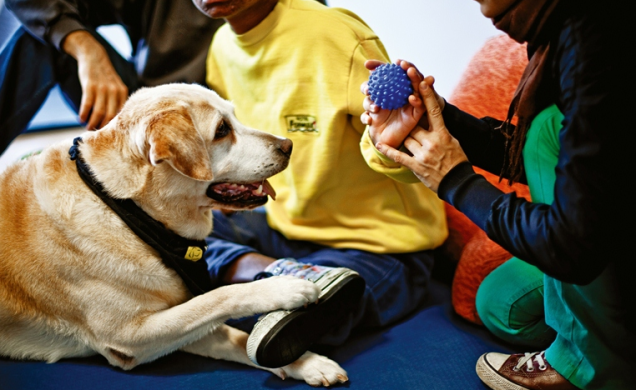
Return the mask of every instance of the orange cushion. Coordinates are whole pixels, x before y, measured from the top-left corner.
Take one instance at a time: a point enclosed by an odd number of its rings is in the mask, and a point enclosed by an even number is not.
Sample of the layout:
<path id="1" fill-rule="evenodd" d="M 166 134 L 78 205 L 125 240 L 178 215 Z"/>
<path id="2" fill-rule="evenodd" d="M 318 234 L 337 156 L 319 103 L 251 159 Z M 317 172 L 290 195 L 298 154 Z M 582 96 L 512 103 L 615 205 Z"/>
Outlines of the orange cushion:
<path id="1" fill-rule="evenodd" d="M 471 241 L 466 244 L 452 282 L 452 304 L 455 311 L 464 318 L 476 324 L 482 324 L 476 309 L 476 296 L 478 287 L 488 274 L 504 262 L 512 257 L 508 252 L 488 238 L 483 230 L 479 229 Z"/>
<path id="2" fill-rule="evenodd" d="M 488 116 L 503 120 L 507 117 L 508 108 L 515 90 L 527 63 L 526 48 L 505 35 L 500 35 L 488 40 L 485 44 L 473 57 L 448 101 L 463 110 L 479 118 Z M 443 251 L 458 262 L 452 286 L 452 301 L 455 311 L 464 318 L 474 323 L 481 324 L 476 308 L 475 301 L 477 290 L 484 278 L 494 269 L 513 256 L 488 238 L 484 232 L 460 212 L 450 205 L 446 204 L 449 237 L 443 247 Z M 516 183 L 509 187 L 506 180 L 499 182 L 498 176 L 475 167 L 476 172 L 483 175 L 491 183 L 506 193 L 514 191 L 520 196 L 530 199 L 527 186 Z"/>
<path id="3" fill-rule="evenodd" d="M 488 39 L 480 50 L 473 56 L 448 100 L 452 104 L 478 118 L 488 116 L 502 120 L 506 118 L 511 101 L 519 81 L 528 62 L 527 58 L 526 45 L 521 45 L 504 34 Z"/>

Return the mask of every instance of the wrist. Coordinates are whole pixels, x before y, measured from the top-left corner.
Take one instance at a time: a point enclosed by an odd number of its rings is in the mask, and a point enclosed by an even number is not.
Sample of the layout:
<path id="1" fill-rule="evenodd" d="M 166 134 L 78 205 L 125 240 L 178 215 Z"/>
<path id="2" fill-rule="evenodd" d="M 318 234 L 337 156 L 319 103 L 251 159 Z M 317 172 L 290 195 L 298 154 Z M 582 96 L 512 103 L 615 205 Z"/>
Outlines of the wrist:
<path id="1" fill-rule="evenodd" d="M 373 146 L 375 147 L 375 146 L 379 140 L 376 133 L 372 127 L 370 126 L 368 127 L 368 131 L 369 139 L 370 139 Z"/>
<path id="2" fill-rule="evenodd" d="M 79 61 L 89 56 L 101 55 L 105 51 L 101 44 L 86 30 L 76 30 L 67 35 L 62 43 L 62 50 L 74 58 Z"/>

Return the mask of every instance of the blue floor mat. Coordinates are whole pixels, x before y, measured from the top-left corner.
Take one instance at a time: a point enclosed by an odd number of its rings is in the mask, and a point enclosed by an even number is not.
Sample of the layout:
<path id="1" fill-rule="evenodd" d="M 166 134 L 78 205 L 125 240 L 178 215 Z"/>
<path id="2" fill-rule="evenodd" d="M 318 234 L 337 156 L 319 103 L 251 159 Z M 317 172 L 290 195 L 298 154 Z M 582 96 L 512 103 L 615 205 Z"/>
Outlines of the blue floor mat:
<path id="1" fill-rule="evenodd" d="M 454 313 L 451 307 L 448 287 L 434 282 L 430 304 L 411 317 L 396 325 L 380 331 L 357 332 L 345 345 L 335 348 L 319 348 L 315 350 L 336 360 L 349 374 L 350 382 L 336 388 L 363 389 L 487 389 L 475 374 L 475 363 L 481 354 L 490 351 L 510 352 L 511 348 L 499 342 L 483 328 L 466 322 Z M 177 352 L 126 372 L 111 366 L 100 356 L 78 359 L 68 359 L 52 364 L 16 361 L 0 358 L 0 390 L 103 390 L 135 389 L 170 390 L 181 389 L 195 390 L 202 389 L 244 390 L 255 389 L 308 389 L 308 385 L 296 380 L 283 381 L 269 373 L 238 364 L 204 358 L 180 352 Z"/>

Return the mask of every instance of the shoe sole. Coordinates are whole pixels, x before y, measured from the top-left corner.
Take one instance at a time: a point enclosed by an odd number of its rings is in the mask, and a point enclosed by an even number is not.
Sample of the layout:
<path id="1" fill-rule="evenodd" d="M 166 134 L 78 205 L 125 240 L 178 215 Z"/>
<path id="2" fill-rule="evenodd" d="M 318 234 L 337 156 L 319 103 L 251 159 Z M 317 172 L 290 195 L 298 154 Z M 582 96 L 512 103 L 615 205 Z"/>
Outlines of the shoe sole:
<path id="1" fill-rule="evenodd" d="M 320 280 L 316 281 L 316 285 L 320 287 L 319 303 L 310 305 L 306 308 L 299 308 L 292 311 L 281 310 L 269 313 L 264 316 L 257 322 L 248 339 L 246 348 L 248 356 L 252 362 L 262 367 L 275 368 L 287 365 L 297 360 L 316 341 L 341 322 L 344 317 L 358 306 L 365 289 L 365 282 L 356 272 L 349 270 L 323 282 L 323 287 Z"/>
<path id="2" fill-rule="evenodd" d="M 512 382 L 504 377 L 487 362 L 485 358 L 486 354 L 483 354 L 478 360 L 476 367 L 476 371 L 479 378 L 489 387 L 494 390 L 531 390 Z"/>

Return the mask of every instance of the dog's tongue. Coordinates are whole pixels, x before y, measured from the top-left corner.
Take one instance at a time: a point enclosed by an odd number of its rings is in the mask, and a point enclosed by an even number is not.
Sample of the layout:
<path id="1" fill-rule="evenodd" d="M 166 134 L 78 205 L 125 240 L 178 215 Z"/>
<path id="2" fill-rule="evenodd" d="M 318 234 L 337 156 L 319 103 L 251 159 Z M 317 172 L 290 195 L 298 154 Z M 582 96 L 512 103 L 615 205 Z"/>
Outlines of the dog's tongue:
<path id="1" fill-rule="evenodd" d="M 263 187 L 262 190 L 266 195 L 269 195 L 274 201 L 276 198 L 276 193 L 274 189 L 271 185 L 266 179 L 262 184 Z"/>

